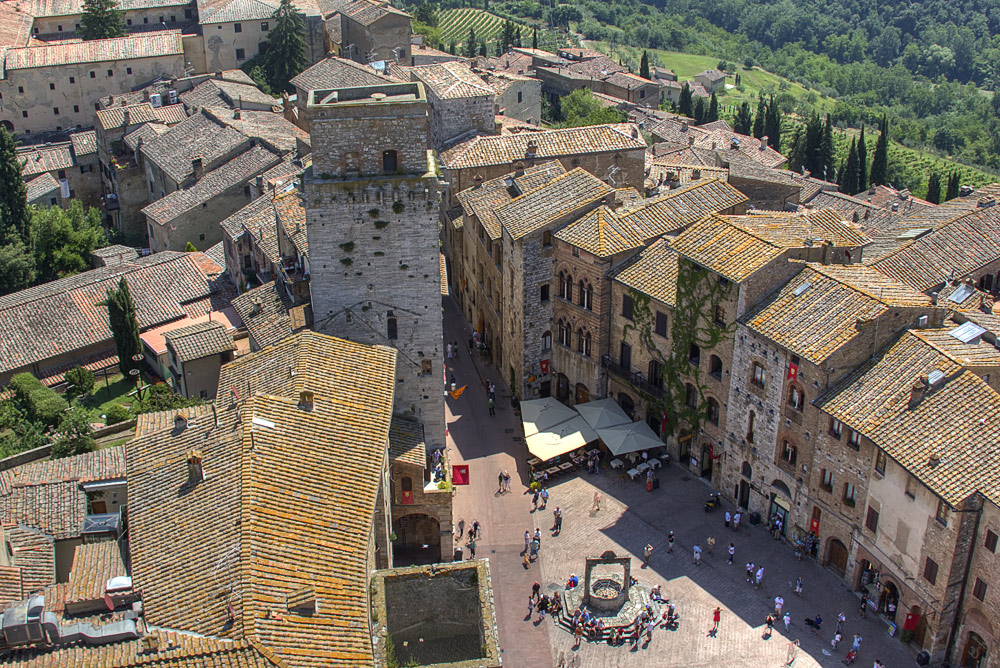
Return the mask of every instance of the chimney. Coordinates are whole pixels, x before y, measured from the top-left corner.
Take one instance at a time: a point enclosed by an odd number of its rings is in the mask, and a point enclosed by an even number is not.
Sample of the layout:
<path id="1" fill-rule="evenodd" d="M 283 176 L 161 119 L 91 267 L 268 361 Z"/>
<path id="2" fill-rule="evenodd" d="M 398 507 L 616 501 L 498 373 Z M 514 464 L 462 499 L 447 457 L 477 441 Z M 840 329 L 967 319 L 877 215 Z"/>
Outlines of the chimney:
<path id="1" fill-rule="evenodd" d="M 994 206 L 996 202 L 995 198 L 991 197 L 981 197 L 977 202 L 977 208 L 988 208 Z"/>
<path id="2" fill-rule="evenodd" d="M 181 413 L 176 413 L 174 419 L 174 429 L 180 431 L 186 428 L 188 421 L 187 417 Z"/>
<path id="3" fill-rule="evenodd" d="M 938 453 L 934 452 L 929 455 L 928 461 L 928 465 L 933 468 L 940 464 L 941 459 Z"/>
<path id="4" fill-rule="evenodd" d="M 689 146 L 693 146 L 695 138 L 693 136 L 689 136 L 688 139 L 688 144 Z"/>
<path id="5" fill-rule="evenodd" d="M 926 375 L 922 375 L 915 381 L 911 387 L 910 399 L 908 404 L 910 409 L 914 408 L 920 403 L 929 387 L 929 377 Z"/>
<path id="6" fill-rule="evenodd" d="M 519 177 L 523 175 L 525 170 L 523 162 L 518 161 L 515 165 L 515 171 L 514 169 L 515 176 Z"/>
<path id="7" fill-rule="evenodd" d="M 123 109 L 123 127 L 127 128 L 130 124 L 130 109 Z"/>
<path id="8" fill-rule="evenodd" d="M 764 151 L 767 149 L 767 145 L 768 137 L 765 135 L 760 138 L 760 148 L 759 146 L 760 151 Z"/>
<path id="9" fill-rule="evenodd" d="M 481 187 L 483 182 L 483 178 L 480 173 L 475 174 L 473 179 L 474 183 L 473 188 L 477 188 Z"/>
<path id="10" fill-rule="evenodd" d="M 215 78 L 217 79 L 221 79 L 223 78 L 223 74 L 222 70 L 217 70 L 215 73 Z"/>
<path id="11" fill-rule="evenodd" d="M 530 158 L 537 156 L 537 144 L 534 139 L 530 139 L 527 145 L 526 156 Z"/>
<path id="12" fill-rule="evenodd" d="M 256 315 L 260 313 L 262 309 L 262 305 L 261 301 L 259 297 L 257 297 L 254 302 L 251 313 L 251 315 Z"/>
<path id="13" fill-rule="evenodd" d="M 631 133 L 632 137 L 634 138 L 638 138 L 639 134 L 638 128 L 634 127 L 633 126 Z"/>
<path id="14" fill-rule="evenodd" d="M 218 412 L 216 404 L 213 401 L 212 405 L 213 423 L 216 428 L 219 426 Z"/>
<path id="15" fill-rule="evenodd" d="M 314 392 L 307 390 L 302 390 L 300 394 L 298 407 L 302 410 L 308 411 L 312 410 L 314 403 Z"/>
<path id="16" fill-rule="evenodd" d="M 192 488 L 204 479 L 203 464 L 202 466 L 203 455 L 200 449 L 193 449 L 186 452 L 186 460 L 188 475 L 187 485 Z"/>
<path id="17" fill-rule="evenodd" d="M 234 110 L 234 117 L 233 115 L 234 120 L 241 120 L 241 109 L 238 108 Z"/>
<path id="18" fill-rule="evenodd" d="M 256 177 L 255 184 L 257 195 L 260 196 L 264 194 L 264 188 L 263 175 L 257 175 Z"/>
<path id="19" fill-rule="evenodd" d="M 191 167 L 193 175 L 195 180 L 199 180 L 203 173 L 203 161 L 202 157 L 196 157 L 191 160 Z"/>
<path id="20" fill-rule="evenodd" d="M 160 642 L 159 637 L 154 633 L 143 636 L 142 641 L 143 648 L 145 653 L 154 653 L 158 651 L 160 646 Z"/>
<path id="21" fill-rule="evenodd" d="M 114 103 L 115 99 L 113 95 L 109 95 L 109 107 L 114 105 Z"/>
<path id="22" fill-rule="evenodd" d="M 150 93 L 149 89 L 144 89 L 143 92 L 143 99 L 146 103 L 150 101 Z"/>

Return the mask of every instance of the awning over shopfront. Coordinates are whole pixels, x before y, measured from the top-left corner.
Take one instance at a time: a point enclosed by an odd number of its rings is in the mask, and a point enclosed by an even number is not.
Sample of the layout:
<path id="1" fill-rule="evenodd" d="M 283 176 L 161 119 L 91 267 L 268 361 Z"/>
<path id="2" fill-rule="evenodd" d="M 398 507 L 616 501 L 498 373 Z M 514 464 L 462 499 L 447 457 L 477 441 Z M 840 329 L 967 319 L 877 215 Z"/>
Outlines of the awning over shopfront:
<path id="1" fill-rule="evenodd" d="M 598 430 L 631 422 L 631 420 L 617 402 L 612 399 L 608 398 L 575 405 L 575 409 L 587 422 L 591 428 Z"/>
<path id="2" fill-rule="evenodd" d="M 525 437 L 529 437 L 561 423 L 579 416 L 577 412 L 554 398 L 549 397 L 540 399 L 524 401 L 520 402 L 520 407 L 523 427 Z"/>
<path id="3" fill-rule="evenodd" d="M 586 422 L 583 418 L 578 415 L 569 420 L 555 425 L 547 429 L 526 437 L 526 442 L 530 453 L 544 462 L 582 447 L 598 439 L 598 435 Z"/>
<path id="4" fill-rule="evenodd" d="M 598 435 L 608 449 L 616 456 L 639 451 L 662 447 L 663 443 L 659 438 L 645 422 L 632 422 L 597 430 Z"/>

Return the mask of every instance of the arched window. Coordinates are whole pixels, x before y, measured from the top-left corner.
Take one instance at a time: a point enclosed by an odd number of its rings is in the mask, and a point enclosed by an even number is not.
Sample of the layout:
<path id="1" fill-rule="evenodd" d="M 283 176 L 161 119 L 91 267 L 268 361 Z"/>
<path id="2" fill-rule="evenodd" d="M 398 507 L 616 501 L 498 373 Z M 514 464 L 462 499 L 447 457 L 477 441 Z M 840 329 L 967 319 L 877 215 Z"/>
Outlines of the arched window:
<path id="1" fill-rule="evenodd" d="M 723 364 L 721 358 L 713 354 L 710 358 L 710 375 L 717 379 L 721 379 L 723 370 Z"/>
<path id="2" fill-rule="evenodd" d="M 663 381 L 662 364 L 657 360 L 650 360 L 648 367 L 648 382 L 655 387 L 662 389 L 663 387 Z"/>
<path id="3" fill-rule="evenodd" d="M 593 302 L 592 304 L 593 292 L 590 283 L 581 279 L 579 282 L 579 305 L 588 310 L 593 310 Z"/>
<path id="4" fill-rule="evenodd" d="M 694 385 L 687 383 L 685 385 L 685 405 L 689 408 L 696 408 L 697 406 L 698 392 Z"/>
<path id="5" fill-rule="evenodd" d="M 573 284 L 573 277 L 569 274 L 561 271 L 559 274 L 559 280 L 560 284 L 559 291 L 559 296 L 564 299 L 572 302 Z"/>
<path id="6" fill-rule="evenodd" d="M 701 351 L 699 346 L 693 343 L 689 347 L 689 361 L 692 365 L 696 366 L 700 366 L 700 361 Z"/>
<path id="7" fill-rule="evenodd" d="M 790 465 L 795 465 L 797 458 L 797 448 L 787 440 L 784 440 L 781 455 L 782 461 Z"/>
<path id="8" fill-rule="evenodd" d="M 592 356 L 591 355 L 591 350 L 592 338 L 591 333 L 587 332 L 584 337 L 583 354 L 588 357 Z"/>
<path id="9" fill-rule="evenodd" d="M 707 418 L 710 423 L 714 425 L 719 425 L 720 407 L 718 401 L 710 396 L 707 400 L 708 405 L 707 412 Z"/>
<path id="10" fill-rule="evenodd" d="M 804 404 L 804 394 L 802 390 L 796 386 L 792 385 L 789 391 L 788 400 L 789 406 L 798 411 L 802 411 Z"/>
<path id="11" fill-rule="evenodd" d="M 634 419 L 635 407 L 633 399 L 627 394 L 621 391 L 618 395 L 618 401 L 619 405 L 629 418 L 630 420 Z"/>
<path id="12" fill-rule="evenodd" d="M 412 491 L 412 479 L 409 477 L 403 477 L 400 481 L 402 491 L 407 492 Z"/>
<path id="13" fill-rule="evenodd" d="M 747 430 L 746 439 L 748 443 L 754 443 L 755 433 L 755 429 L 756 415 L 754 411 L 750 411 L 748 422 L 748 426 Z"/>
<path id="14" fill-rule="evenodd" d="M 551 331 L 545 331 L 542 336 L 542 350 L 546 351 L 551 349 L 552 345 L 552 338 Z"/>
<path id="15" fill-rule="evenodd" d="M 584 349 L 584 329 L 579 329 L 577 333 L 577 352 L 583 353 Z"/>
<path id="16" fill-rule="evenodd" d="M 397 319 L 391 315 L 387 319 L 387 338 L 390 340 L 396 340 L 398 337 Z"/>
<path id="17" fill-rule="evenodd" d="M 745 461 L 741 467 L 741 475 L 745 478 L 752 479 L 752 467 L 749 463 Z"/>
<path id="18" fill-rule="evenodd" d="M 571 331 L 561 318 L 558 322 L 558 341 L 561 345 L 570 346 L 571 344 Z"/>
<path id="19" fill-rule="evenodd" d="M 398 168 L 398 161 L 397 152 L 394 150 L 386 150 L 382 152 L 382 171 L 386 174 L 392 174 L 396 172 Z"/>

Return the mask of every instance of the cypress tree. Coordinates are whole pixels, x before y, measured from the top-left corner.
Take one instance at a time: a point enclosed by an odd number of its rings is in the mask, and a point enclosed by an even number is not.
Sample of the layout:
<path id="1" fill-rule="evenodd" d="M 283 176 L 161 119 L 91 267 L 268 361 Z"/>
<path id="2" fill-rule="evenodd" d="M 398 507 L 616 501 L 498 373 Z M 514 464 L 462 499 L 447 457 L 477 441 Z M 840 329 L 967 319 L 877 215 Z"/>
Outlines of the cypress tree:
<path id="1" fill-rule="evenodd" d="M 706 121 L 706 110 L 704 100 L 705 99 L 699 96 L 695 102 L 693 116 L 697 125 L 700 125 Z"/>
<path id="2" fill-rule="evenodd" d="M 99 304 L 107 307 L 110 327 L 116 347 L 119 359 L 119 368 L 122 374 L 127 375 L 129 371 L 137 366 L 131 358 L 141 351 L 139 335 L 139 327 L 134 306 L 125 277 L 121 276 L 117 289 L 109 288 L 107 292 L 107 298 Z"/>
<path id="3" fill-rule="evenodd" d="M 521 48 L 522 44 L 521 29 L 518 25 L 515 31 L 514 41 L 516 47 Z"/>
<path id="4" fill-rule="evenodd" d="M 741 85 L 741 75 L 738 71 L 735 76 L 735 85 L 738 89 Z"/>
<path id="5" fill-rule="evenodd" d="M 888 124 L 887 120 L 884 115 L 881 124 L 881 131 L 878 139 L 876 145 L 869 178 L 870 183 L 876 185 L 885 185 L 887 182 L 887 158 Z"/>
<path id="6" fill-rule="evenodd" d="M 16 151 L 16 142 L 6 128 L 0 127 L 0 183 L 4 187 L 0 189 L 0 244 L 9 244 L 19 240 L 25 247 L 30 247 L 30 237 L 29 230 L 30 214 L 26 200 L 27 192 L 22 173 L 23 164 Z"/>
<path id="7" fill-rule="evenodd" d="M 822 177 L 825 180 L 830 180 L 833 175 L 835 153 L 834 152 L 834 147 L 831 116 L 827 113 L 820 149 L 820 155 L 822 162 L 820 166 L 821 173 L 825 171 L 826 175 Z"/>
<path id="8" fill-rule="evenodd" d="M 858 157 L 855 139 L 852 140 L 845 167 L 843 169 L 839 182 L 841 191 L 849 195 L 855 194 L 855 189 L 858 182 Z"/>
<path id="9" fill-rule="evenodd" d="M 514 43 L 514 23 L 508 19 L 504 22 L 502 30 L 502 46 L 498 46 L 498 50 L 502 50 L 502 52 L 506 52 Z"/>
<path id="10" fill-rule="evenodd" d="M 465 56 L 470 58 L 475 57 L 477 50 L 477 42 L 474 28 L 470 26 L 469 33 L 465 47 Z"/>
<path id="11" fill-rule="evenodd" d="M 277 22 L 269 34 L 267 42 L 268 46 L 265 59 L 265 67 L 270 87 L 275 92 L 294 92 L 294 88 L 289 84 L 290 80 L 304 70 L 309 63 L 306 53 L 305 28 L 304 20 L 290 0 L 282 0 L 272 17 Z"/>
<path id="12" fill-rule="evenodd" d="M 532 49 L 538 49 L 537 27 L 533 27 L 532 42 Z"/>
<path id="13" fill-rule="evenodd" d="M 752 118 L 751 109 L 749 103 L 744 101 L 741 105 L 734 119 L 733 127 L 736 134 L 749 135 L 752 128 Z"/>
<path id="14" fill-rule="evenodd" d="M 945 202 L 958 197 L 960 188 L 959 183 L 959 176 L 957 170 L 949 176 L 945 198 Z"/>
<path id="15" fill-rule="evenodd" d="M 482 42 L 484 43 L 480 44 L 479 51 L 479 55 L 483 57 L 485 57 L 488 55 L 487 52 L 488 45 L 487 42 Z"/>
<path id="16" fill-rule="evenodd" d="M 84 0 L 80 31 L 84 40 L 104 39 L 124 36 L 126 32 L 124 13 L 119 9 L 117 0 Z"/>
<path id="17" fill-rule="evenodd" d="M 780 146 L 781 123 L 780 110 L 778 105 L 773 96 L 771 96 L 766 110 L 764 125 L 764 133 L 768 138 L 768 145 L 778 151 Z"/>
<path id="18" fill-rule="evenodd" d="M 796 130 L 795 136 L 792 145 L 792 151 L 789 160 L 789 166 L 792 171 L 801 172 L 806 165 L 808 160 L 807 137 L 807 133 L 800 125 Z"/>
<path id="19" fill-rule="evenodd" d="M 753 132 L 754 137 L 760 139 L 764 134 L 764 126 L 766 118 L 766 105 L 762 96 L 760 96 L 756 116 L 754 119 Z"/>
<path id="20" fill-rule="evenodd" d="M 940 176 L 935 172 L 931 172 L 928 181 L 927 191 L 925 199 L 934 204 L 940 203 L 941 191 Z"/>
<path id="21" fill-rule="evenodd" d="M 684 116 L 693 117 L 693 110 L 692 95 L 689 84 L 685 83 L 680 92 L 678 107 L 678 113 Z"/>
<path id="22" fill-rule="evenodd" d="M 823 131 L 822 124 L 817 113 L 814 112 L 807 125 L 805 145 L 806 147 L 804 164 L 807 170 L 811 172 L 814 177 L 821 178 L 822 174 L 822 163 L 821 148 Z"/>
<path id="23" fill-rule="evenodd" d="M 710 122 L 717 121 L 719 117 L 718 101 L 714 91 L 711 95 L 709 107 L 705 118 L 705 122 Z"/>
<path id="24" fill-rule="evenodd" d="M 648 53 L 644 50 L 642 53 L 640 64 L 640 77 L 647 79 L 650 79 L 650 70 L 649 66 Z"/>
<path id="25" fill-rule="evenodd" d="M 868 184 L 867 150 L 865 136 L 865 128 L 862 124 L 861 132 L 857 147 L 859 172 L 858 173 L 858 185 L 857 192 L 862 192 L 868 189 Z"/>

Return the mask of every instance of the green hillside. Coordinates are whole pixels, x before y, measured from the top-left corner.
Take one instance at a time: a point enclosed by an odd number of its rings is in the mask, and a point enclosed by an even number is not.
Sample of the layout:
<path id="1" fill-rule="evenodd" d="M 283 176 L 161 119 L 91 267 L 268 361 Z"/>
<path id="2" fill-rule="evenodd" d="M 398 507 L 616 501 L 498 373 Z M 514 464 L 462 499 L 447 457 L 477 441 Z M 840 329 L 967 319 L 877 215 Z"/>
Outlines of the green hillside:
<path id="1" fill-rule="evenodd" d="M 468 38 L 470 27 L 474 30 L 478 42 L 491 41 L 497 38 L 502 32 L 504 19 L 483 10 L 470 8 L 459 8 L 440 11 L 438 15 L 438 26 L 441 31 L 441 38 L 444 45 L 453 42 L 459 44 L 464 43 Z"/>

